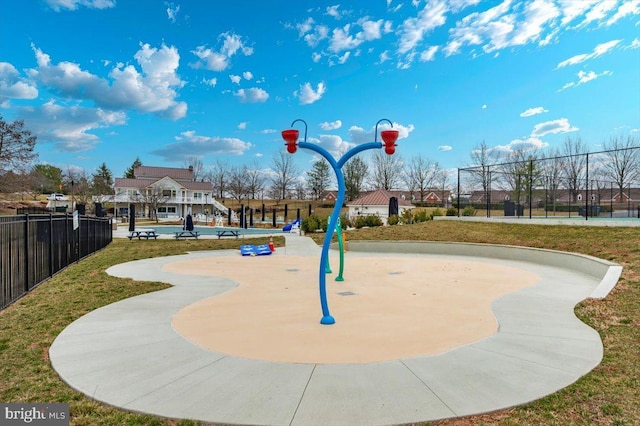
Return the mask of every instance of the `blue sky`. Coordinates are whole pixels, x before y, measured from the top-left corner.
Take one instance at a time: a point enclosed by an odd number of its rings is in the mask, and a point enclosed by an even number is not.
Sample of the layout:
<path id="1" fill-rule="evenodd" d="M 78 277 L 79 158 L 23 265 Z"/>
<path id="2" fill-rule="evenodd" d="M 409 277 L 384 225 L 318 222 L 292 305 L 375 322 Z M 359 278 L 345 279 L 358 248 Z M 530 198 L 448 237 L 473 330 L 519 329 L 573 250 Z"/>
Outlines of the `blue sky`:
<path id="1" fill-rule="evenodd" d="M 144 165 L 182 167 L 187 157 L 196 156 L 207 166 L 218 160 L 268 169 L 273 157 L 285 147 L 279 133 L 298 117 L 308 122 L 308 141 L 320 144 L 335 155 L 359 143 L 372 141 L 375 122 L 387 117 L 400 132 L 397 152 L 405 161 L 419 154 L 449 169 L 470 164 L 470 151 L 483 140 L 499 153 L 522 147 L 557 148 L 567 136 L 578 136 L 595 152 L 610 136 L 640 133 L 640 0 L 541 0 L 515 1 L 441 0 L 298 1 L 292 0 L 183 1 L 137 0 L 2 0 L 0 63 L 0 113 L 8 122 L 20 118 L 38 137 L 39 161 L 63 168 L 81 168 L 91 173 L 104 161 L 117 177 L 139 156 Z M 314 155 L 300 150 L 294 159 L 301 169 L 307 169 Z"/>

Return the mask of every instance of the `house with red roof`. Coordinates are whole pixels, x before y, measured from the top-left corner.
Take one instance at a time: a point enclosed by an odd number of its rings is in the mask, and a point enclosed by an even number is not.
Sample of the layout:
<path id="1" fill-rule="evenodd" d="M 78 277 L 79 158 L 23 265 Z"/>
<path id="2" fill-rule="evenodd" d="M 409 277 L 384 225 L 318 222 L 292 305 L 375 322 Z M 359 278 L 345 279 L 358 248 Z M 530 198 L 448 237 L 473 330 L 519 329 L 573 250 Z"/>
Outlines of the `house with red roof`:
<path id="1" fill-rule="evenodd" d="M 355 200 L 347 202 L 349 220 L 352 221 L 361 215 L 378 215 L 386 226 L 389 215 L 389 206 L 392 197 L 396 199 L 398 204 L 398 215 L 402 215 L 405 210 L 414 209 L 413 204 L 391 192 L 383 189 L 372 191 Z"/>

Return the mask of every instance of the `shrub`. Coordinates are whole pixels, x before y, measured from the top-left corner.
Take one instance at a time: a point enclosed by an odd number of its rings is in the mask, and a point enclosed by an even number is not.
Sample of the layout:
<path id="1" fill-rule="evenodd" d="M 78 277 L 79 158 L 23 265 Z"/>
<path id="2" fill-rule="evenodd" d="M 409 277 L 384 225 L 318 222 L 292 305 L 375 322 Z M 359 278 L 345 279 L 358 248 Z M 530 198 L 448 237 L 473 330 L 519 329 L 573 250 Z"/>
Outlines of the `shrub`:
<path id="1" fill-rule="evenodd" d="M 472 206 L 468 205 L 466 205 L 462 212 L 462 216 L 475 216 L 476 214 L 476 209 Z"/>
<path id="2" fill-rule="evenodd" d="M 352 227 L 353 226 L 351 222 L 347 216 L 346 215 L 342 215 L 340 218 L 342 229 L 346 230 L 348 227 Z"/>
<path id="3" fill-rule="evenodd" d="M 354 224 L 356 228 L 361 228 L 366 226 L 369 227 L 382 226 L 382 222 L 381 218 L 377 215 L 362 215 L 357 217 Z"/>
<path id="4" fill-rule="evenodd" d="M 394 214 L 394 215 L 389 216 L 389 217 L 387 220 L 387 224 L 392 226 L 393 225 L 397 225 L 400 221 L 399 216 Z"/>
<path id="5" fill-rule="evenodd" d="M 436 216 L 444 216 L 444 213 L 438 208 L 434 209 L 431 214 L 431 219 Z"/>
<path id="6" fill-rule="evenodd" d="M 426 210 L 420 210 L 414 213 L 414 221 L 417 223 L 425 222 L 431 219 L 428 215 Z"/>
<path id="7" fill-rule="evenodd" d="M 409 211 L 408 209 L 403 211 L 400 220 L 403 224 L 411 224 L 415 223 L 414 216 L 413 218 L 413 214 L 410 209 Z"/>
<path id="8" fill-rule="evenodd" d="M 453 207 L 448 207 L 446 211 L 446 216 L 457 216 L 457 208 Z"/>
<path id="9" fill-rule="evenodd" d="M 301 230 L 305 232 L 314 232 L 318 229 L 323 229 L 326 231 L 327 224 L 325 219 L 323 226 L 322 219 L 315 215 L 312 215 L 302 220 L 301 226 Z"/>

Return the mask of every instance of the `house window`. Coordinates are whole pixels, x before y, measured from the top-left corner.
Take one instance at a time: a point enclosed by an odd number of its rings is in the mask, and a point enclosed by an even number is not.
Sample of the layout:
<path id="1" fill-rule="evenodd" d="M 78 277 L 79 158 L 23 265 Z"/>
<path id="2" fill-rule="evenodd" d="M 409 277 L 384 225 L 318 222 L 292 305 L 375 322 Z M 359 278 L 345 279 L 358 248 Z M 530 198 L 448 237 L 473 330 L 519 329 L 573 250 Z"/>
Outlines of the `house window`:
<path id="1" fill-rule="evenodd" d="M 176 212 L 176 207 L 174 206 L 170 206 L 166 207 L 158 207 L 158 213 L 167 213 L 171 214 L 171 213 L 175 214 Z"/>
<path id="2" fill-rule="evenodd" d="M 162 192 L 162 196 L 164 197 L 168 197 L 175 198 L 176 195 L 176 191 L 172 189 L 163 189 Z"/>
<path id="3" fill-rule="evenodd" d="M 193 198 L 196 199 L 201 199 L 203 198 L 203 194 L 200 192 L 194 192 L 193 194 Z"/>

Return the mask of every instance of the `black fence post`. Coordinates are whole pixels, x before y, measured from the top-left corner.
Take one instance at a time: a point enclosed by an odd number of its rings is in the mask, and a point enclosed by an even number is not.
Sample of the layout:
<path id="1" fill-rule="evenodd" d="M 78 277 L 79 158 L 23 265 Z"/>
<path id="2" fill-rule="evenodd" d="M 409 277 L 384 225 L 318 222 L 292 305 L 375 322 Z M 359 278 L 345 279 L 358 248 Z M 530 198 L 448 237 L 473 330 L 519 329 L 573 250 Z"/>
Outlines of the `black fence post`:
<path id="1" fill-rule="evenodd" d="M 53 252 L 53 214 L 50 213 L 49 216 L 49 276 L 53 276 L 54 271 L 53 268 L 53 261 L 54 257 Z"/>
<path id="2" fill-rule="evenodd" d="M 262 204 L 261 217 L 261 221 L 264 222 L 265 220 L 265 205 L 263 202 Z"/>
<path id="3" fill-rule="evenodd" d="M 229 206 L 228 211 L 228 226 L 231 226 L 232 222 L 232 210 Z"/>
<path id="4" fill-rule="evenodd" d="M 276 228 L 276 207 L 272 208 L 272 224 L 273 228 Z"/>
<path id="5" fill-rule="evenodd" d="M 25 214 L 25 236 L 24 240 L 25 258 L 25 276 L 24 291 L 27 292 L 29 291 L 29 271 L 30 267 L 29 256 L 30 252 L 29 247 L 30 240 L 29 235 L 29 214 Z"/>
<path id="6" fill-rule="evenodd" d="M 312 204 L 310 203 L 308 207 L 308 216 L 309 218 L 312 214 Z"/>
<path id="7" fill-rule="evenodd" d="M 299 208 L 297 208 L 297 220 L 301 219 L 300 218 L 301 209 Z"/>

